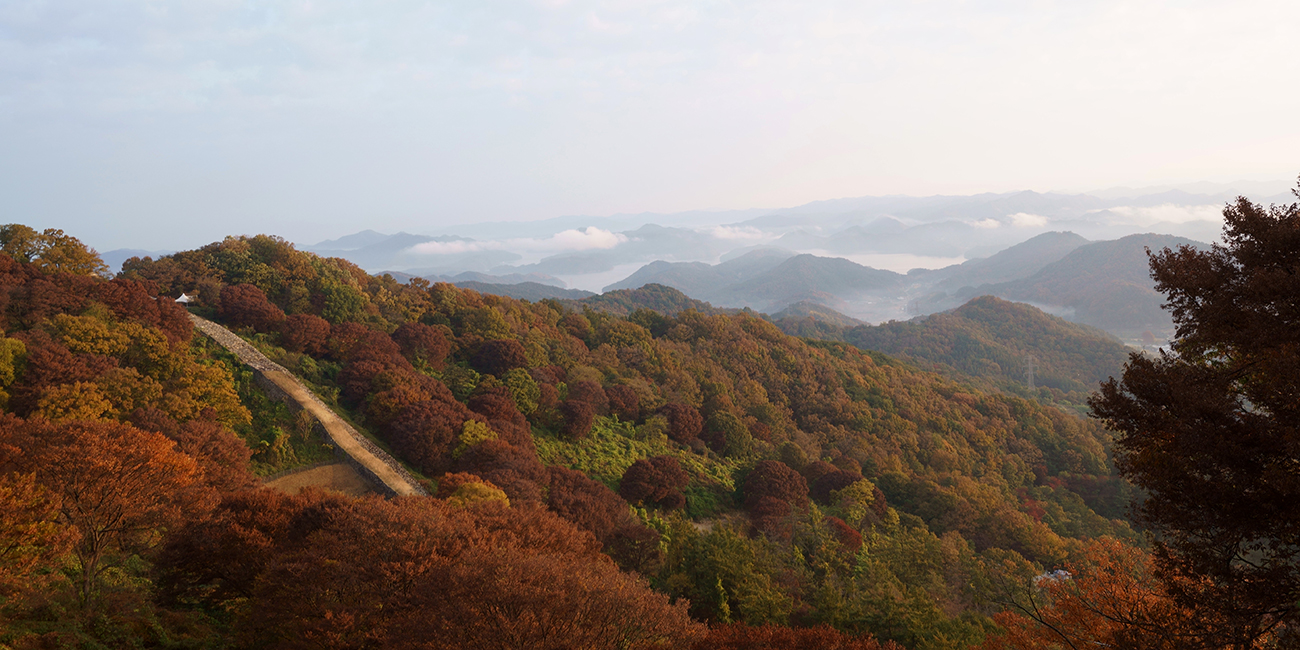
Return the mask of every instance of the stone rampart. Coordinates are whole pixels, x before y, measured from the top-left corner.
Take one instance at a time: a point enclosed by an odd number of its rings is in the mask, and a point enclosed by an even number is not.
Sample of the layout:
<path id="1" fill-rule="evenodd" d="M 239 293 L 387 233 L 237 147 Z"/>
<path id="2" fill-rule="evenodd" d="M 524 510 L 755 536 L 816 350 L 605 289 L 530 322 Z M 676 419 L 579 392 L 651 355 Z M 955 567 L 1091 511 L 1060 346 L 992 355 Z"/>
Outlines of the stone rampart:
<path id="1" fill-rule="evenodd" d="M 273 362 L 254 347 L 221 325 L 190 313 L 190 318 L 198 330 L 225 348 L 253 370 L 255 381 L 268 397 L 309 413 L 313 420 L 315 430 L 332 444 L 337 454 L 351 465 L 380 492 L 392 496 L 421 495 L 427 494 L 414 477 L 393 458 L 337 415 L 318 397 L 283 367 Z"/>

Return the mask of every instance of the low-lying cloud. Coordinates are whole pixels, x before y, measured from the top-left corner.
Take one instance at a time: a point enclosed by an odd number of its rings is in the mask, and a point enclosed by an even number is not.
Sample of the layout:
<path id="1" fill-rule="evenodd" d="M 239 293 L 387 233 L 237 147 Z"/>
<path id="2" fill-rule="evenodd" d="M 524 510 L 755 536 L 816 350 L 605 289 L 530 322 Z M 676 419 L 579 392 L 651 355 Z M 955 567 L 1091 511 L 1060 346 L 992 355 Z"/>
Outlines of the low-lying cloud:
<path id="1" fill-rule="evenodd" d="M 749 226 L 718 226 L 713 228 L 710 232 L 715 238 L 725 240 L 759 240 L 768 238 L 771 236 L 756 228 Z"/>
<path id="2" fill-rule="evenodd" d="M 1008 216 L 1008 218 L 1013 226 L 1018 227 L 1042 227 L 1047 225 L 1048 221 L 1047 217 L 1028 213 L 1017 213 Z"/>
<path id="3" fill-rule="evenodd" d="M 1111 212 L 1127 218 L 1138 224 L 1147 225 L 1157 223 L 1168 223 L 1215 222 L 1222 221 L 1222 205 L 1199 205 L 1193 206 L 1165 204 L 1156 206 L 1145 207 L 1123 206 L 1110 208 Z"/>
<path id="4" fill-rule="evenodd" d="M 415 245 L 408 250 L 417 254 L 436 255 L 459 254 L 492 250 L 501 250 L 543 252 L 558 252 L 609 249 L 629 240 L 626 235 L 594 227 L 565 230 L 546 238 L 522 238 L 482 241 L 463 240 L 446 242 L 431 241 Z"/>
<path id="5" fill-rule="evenodd" d="M 979 221 L 969 222 L 973 227 L 984 229 L 995 229 L 1007 225 L 1018 228 L 1036 228 L 1046 226 L 1048 222 L 1048 218 L 1044 216 L 1027 213 L 1017 213 L 1008 215 L 1001 220 L 993 218 L 987 218 Z"/>
<path id="6" fill-rule="evenodd" d="M 563 231 L 542 242 L 554 245 L 566 250 L 610 249 L 629 240 L 626 235 L 592 227 L 588 227 L 582 230 L 572 229 Z"/>

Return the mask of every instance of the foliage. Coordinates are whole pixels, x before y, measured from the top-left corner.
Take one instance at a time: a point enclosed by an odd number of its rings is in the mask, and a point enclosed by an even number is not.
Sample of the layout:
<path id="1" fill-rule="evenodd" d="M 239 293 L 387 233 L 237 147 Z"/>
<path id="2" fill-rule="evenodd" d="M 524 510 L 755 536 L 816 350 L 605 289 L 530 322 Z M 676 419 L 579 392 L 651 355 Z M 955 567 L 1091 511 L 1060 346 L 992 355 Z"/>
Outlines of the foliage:
<path id="1" fill-rule="evenodd" d="M 1055 571 L 1041 574 L 1003 593 L 1008 609 L 995 617 L 1003 630 L 987 639 L 980 650 L 1035 650 L 1048 647 L 1102 647 L 1172 649 L 1210 647 L 1230 647 L 1195 633 L 1195 613 L 1178 605 L 1167 589 L 1152 575 L 1150 558 L 1142 551 L 1110 539 L 1103 538 L 1090 543 L 1076 560 Z"/>
<path id="2" fill-rule="evenodd" d="M 683 470 L 679 461 L 671 456 L 655 456 L 649 458 L 637 460 L 625 471 L 620 482 L 619 494 L 633 505 L 651 505 L 670 510 L 685 507 L 686 497 L 681 491 L 690 481 L 690 476 Z"/>
<path id="3" fill-rule="evenodd" d="M 704 313 L 710 313 L 715 311 L 706 303 L 692 299 L 681 292 L 668 286 L 650 283 L 636 289 L 620 289 L 582 299 L 576 303 L 584 309 L 590 309 L 622 316 L 630 315 L 640 309 L 650 310 L 657 313 L 673 315 L 689 310 L 693 310 Z"/>
<path id="4" fill-rule="evenodd" d="M 1097 416 L 1117 432 L 1117 466 L 1149 495 L 1138 510 L 1139 518 L 1156 532 L 1157 574 L 1181 602 L 1194 606 L 1205 633 L 1222 645 L 1248 647 L 1273 634 L 1293 634 L 1300 617 L 1300 529 L 1297 525 L 1300 492 L 1294 480 L 1295 433 L 1300 420 L 1296 395 L 1300 393 L 1300 319 L 1295 298 L 1300 288 L 1300 203 L 1265 208 L 1242 198 L 1225 209 L 1224 243 L 1205 251 L 1186 246 L 1150 255 L 1152 276 L 1167 298 L 1178 331 L 1170 352 L 1157 358 L 1131 357 L 1121 380 L 1110 380 L 1091 404 Z"/>
<path id="5" fill-rule="evenodd" d="M 62 230 L 51 228 L 38 233 L 30 227 L 19 224 L 8 224 L 0 227 L 0 252 L 22 263 L 29 263 L 46 273 L 64 273 L 87 276 L 108 276 L 109 269 L 96 252 L 83 244 L 76 238 L 65 234 Z"/>
<path id="6" fill-rule="evenodd" d="M 279 328 L 285 317 L 284 312 L 275 305 L 270 304 L 262 290 L 251 284 L 244 283 L 225 287 L 221 292 L 217 313 L 220 318 L 236 327 L 250 327 L 260 332 L 270 331 Z"/>
<path id="7" fill-rule="evenodd" d="M 753 627 L 740 624 L 717 625 L 710 629 L 706 637 L 697 642 L 695 646 L 698 650 L 872 650 L 898 648 L 890 642 L 882 644 L 869 637 L 859 638 L 844 634 L 826 626 L 811 628 L 792 628 L 768 624 Z"/>
<path id="8" fill-rule="evenodd" d="M 48 490 L 36 481 L 35 474 L 10 471 L 0 476 L 0 604 L 25 590 L 42 586 L 52 577 L 42 570 L 55 563 L 70 547 L 74 539 L 74 531 L 58 519 L 62 504 L 57 494 Z"/>
<path id="9" fill-rule="evenodd" d="M 627 568 L 643 573 L 662 594 L 689 600 L 692 613 L 704 620 L 794 626 L 825 624 L 843 633 L 875 636 L 922 648 L 964 647 L 981 641 L 993 610 L 980 593 L 986 555 L 1054 566 L 1079 549 L 1081 537 L 1133 534 L 1117 513 L 1123 493 L 1108 459 L 1108 434 L 1097 424 L 1015 396 L 985 392 L 846 344 L 795 340 L 753 314 L 693 310 L 670 291 L 617 294 L 627 317 L 549 300 L 530 303 L 413 279 L 406 285 L 300 251 L 272 237 L 236 238 L 158 260 L 130 261 L 124 274 L 174 287 L 254 285 L 288 316 L 277 332 L 253 337 L 291 348 L 272 355 L 323 390 L 340 396 L 346 415 L 373 432 L 410 466 L 437 483 L 448 508 L 505 507 L 519 517 L 541 506 L 600 538 L 591 543 Z M 325 340 L 288 330 L 290 322 L 321 329 L 307 314 L 333 323 Z M 348 607 L 332 611 L 367 630 L 376 612 Z M 316 584 L 277 590 L 284 598 L 315 597 Z M 510 563 L 490 569 L 509 581 L 531 573 Z M 668 302 L 648 311 L 642 299 L 658 295 Z M 308 617 L 310 604 L 276 604 Z M 648 509 L 632 511 L 615 489 Z M 546 572 L 534 574 L 560 584 L 568 579 Z M 63 384 L 86 380 L 68 372 Z M 342 577 L 324 580 L 342 590 Z"/>
<path id="10" fill-rule="evenodd" d="M 202 475 L 193 459 L 173 449 L 173 443 L 164 436 L 122 424 L 107 422 L 52 423 L 38 419 L 25 422 L 9 415 L 0 421 L 0 445 L 25 451 L 8 462 L 18 472 L 35 472 L 37 482 L 45 489 L 59 496 L 60 519 L 76 532 L 75 555 L 76 584 L 82 603 L 88 603 L 96 596 L 105 571 L 159 542 L 158 529 L 208 508 L 210 496 L 200 482 Z"/>
<path id="11" fill-rule="evenodd" d="M 432 499 L 348 500 L 309 492 L 293 498 L 261 491 L 229 498 L 210 518 L 193 523 L 175 537 L 163 557 L 167 598 L 233 608 L 240 637 L 251 647 L 302 648 L 355 647 L 357 643 L 392 648 L 531 647 L 544 648 L 593 647 L 645 648 L 689 643 L 700 631 L 682 609 L 601 558 L 593 539 L 537 505 L 508 508 L 494 501 L 459 507 Z"/>

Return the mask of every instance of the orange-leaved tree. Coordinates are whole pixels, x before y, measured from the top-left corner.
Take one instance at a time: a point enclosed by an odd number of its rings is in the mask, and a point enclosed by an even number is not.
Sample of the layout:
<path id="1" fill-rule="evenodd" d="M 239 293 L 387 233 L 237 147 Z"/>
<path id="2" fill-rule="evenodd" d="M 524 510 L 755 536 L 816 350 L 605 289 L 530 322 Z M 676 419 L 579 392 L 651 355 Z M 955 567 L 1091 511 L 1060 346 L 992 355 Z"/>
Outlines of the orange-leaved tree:
<path id="1" fill-rule="evenodd" d="M 1041 574 L 1019 589 L 1008 590 L 1005 611 L 994 616 L 1004 631 L 987 638 L 980 650 L 1038 650 L 1044 648 L 1121 648 L 1163 650 L 1217 647 L 1212 641 L 1199 635 L 1191 620 L 1197 613 L 1178 605 L 1166 587 L 1153 576 L 1151 558 L 1145 551 L 1111 538 L 1101 538 L 1088 544 L 1078 559 L 1057 570 Z"/>
<path id="2" fill-rule="evenodd" d="M 71 421 L 54 423 L 41 419 L 24 421 L 12 416 L 0 418 L 0 444 L 24 451 L 9 462 L 19 471 L 34 472 L 38 483 L 58 497 L 60 521 L 75 530 L 78 542 L 73 546 L 78 592 L 83 605 L 91 603 L 105 571 L 131 556 L 154 547 L 168 526 L 209 506 L 211 491 L 201 482 L 202 474 L 195 460 L 175 450 L 175 444 L 163 435 L 110 421 Z"/>

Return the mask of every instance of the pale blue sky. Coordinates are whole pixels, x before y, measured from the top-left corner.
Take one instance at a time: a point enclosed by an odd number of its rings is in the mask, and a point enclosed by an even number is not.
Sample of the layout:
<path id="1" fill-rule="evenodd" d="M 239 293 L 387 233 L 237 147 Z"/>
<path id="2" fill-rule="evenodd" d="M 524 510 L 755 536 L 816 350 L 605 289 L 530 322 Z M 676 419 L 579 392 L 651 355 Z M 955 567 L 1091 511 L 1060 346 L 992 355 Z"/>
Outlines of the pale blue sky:
<path id="1" fill-rule="evenodd" d="M 270 232 L 308 243 L 361 230 L 430 232 L 445 224 L 623 212 L 776 207 L 845 196 L 1094 188 L 1207 180 L 1294 178 L 1300 171 L 1300 38 L 1300 3 L 1167 1 L 881 2 L 480 1 L 466 2 L 244 2 L 224 0 L 77 2 L 6 0 L 0 3 L 0 221 L 62 227 L 101 249 L 193 247 L 228 234 Z"/>

